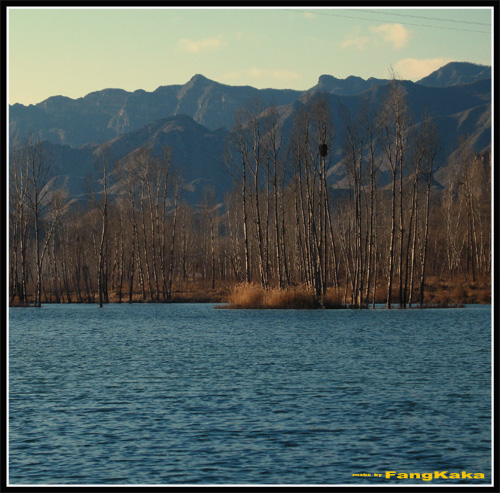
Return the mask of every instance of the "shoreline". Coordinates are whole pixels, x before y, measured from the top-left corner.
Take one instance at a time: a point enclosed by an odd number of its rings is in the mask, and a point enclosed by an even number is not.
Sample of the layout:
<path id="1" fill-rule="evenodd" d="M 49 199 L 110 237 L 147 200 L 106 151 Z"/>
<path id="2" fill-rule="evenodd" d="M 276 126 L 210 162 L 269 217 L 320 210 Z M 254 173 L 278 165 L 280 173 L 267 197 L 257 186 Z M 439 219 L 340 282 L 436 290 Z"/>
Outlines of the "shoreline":
<path id="1" fill-rule="evenodd" d="M 238 305 L 232 304 L 226 300 L 215 300 L 176 299 L 168 301 L 167 300 L 157 301 L 144 300 L 122 301 L 110 301 L 102 305 L 106 305 L 165 304 L 212 304 L 221 305 L 214 308 L 228 310 L 300 310 L 384 310 L 388 309 L 385 302 L 376 303 L 377 306 L 373 307 L 371 303 L 367 306 L 359 307 L 355 305 L 333 305 L 304 307 L 296 306 L 261 306 L 263 305 L 250 306 Z M 404 310 L 437 309 L 465 308 L 469 305 L 486 306 L 491 305 L 491 302 L 444 303 L 425 303 L 421 308 L 419 304 L 414 303 L 410 306 L 400 307 L 397 301 L 392 303 L 391 310 Z M 98 305 L 98 301 L 74 301 L 68 302 L 58 301 L 46 301 L 42 303 L 42 307 L 46 305 Z M 31 304 L 9 303 L 8 308 L 38 308 Z"/>
<path id="2" fill-rule="evenodd" d="M 143 293 L 134 293 L 131 300 L 129 294 L 125 296 L 116 291 L 109 291 L 107 304 L 152 304 L 207 303 L 225 305 L 217 308 L 228 309 L 373 309 L 373 304 L 379 305 L 378 310 L 387 304 L 386 290 L 380 287 L 374 301 L 371 296 L 369 302 L 360 307 L 351 303 L 349 291 L 343 285 L 338 288 L 329 287 L 322 300 L 318 299 L 304 286 L 293 286 L 287 289 L 271 288 L 267 290 L 256 284 L 249 283 L 231 284 L 220 284 L 213 288 L 203 283 L 198 283 L 194 285 L 184 284 L 173 290 L 171 300 L 144 298 Z M 488 305 L 492 304 L 490 283 L 461 283 L 435 279 L 426 286 L 423 308 L 458 308 L 468 304 L 477 305 Z M 46 304 L 98 304 L 97 293 L 78 293 L 60 293 L 56 296 L 52 293 L 47 293 L 42 296 L 42 306 Z M 29 295 L 27 303 L 21 303 L 17 298 L 8 300 L 8 308 L 33 308 L 33 298 Z M 415 294 L 411 307 L 406 306 L 400 308 L 398 299 L 393 295 L 391 309 L 421 309 Z"/>

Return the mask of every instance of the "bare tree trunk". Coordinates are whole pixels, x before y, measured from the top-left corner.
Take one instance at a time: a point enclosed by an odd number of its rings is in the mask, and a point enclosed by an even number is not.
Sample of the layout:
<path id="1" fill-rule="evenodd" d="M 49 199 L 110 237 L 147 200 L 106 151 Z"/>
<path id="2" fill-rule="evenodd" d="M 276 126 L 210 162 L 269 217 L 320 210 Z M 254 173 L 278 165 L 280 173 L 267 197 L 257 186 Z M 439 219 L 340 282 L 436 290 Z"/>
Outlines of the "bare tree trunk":
<path id="1" fill-rule="evenodd" d="M 148 286 L 150 300 L 153 301 L 154 297 L 149 258 L 148 237 L 146 229 L 145 205 L 144 203 L 145 199 L 144 194 L 144 182 L 141 189 L 141 216 L 142 220 L 141 225 L 142 225 L 143 245 L 143 253 L 145 269 L 145 280 L 147 283 L 147 288 Z"/>
<path id="2" fill-rule="evenodd" d="M 409 287 L 409 291 L 408 306 L 411 307 L 413 302 L 413 295 L 415 278 L 416 256 L 416 250 L 418 230 L 419 213 L 418 206 L 419 208 L 418 199 L 418 185 L 415 195 L 414 209 L 415 213 L 413 229 L 412 238 L 413 236 L 411 251 L 410 276 Z"/>
<path id="3" fill-rule="evenodd" d="M 369 303 L 369 296 L 372 279 L 372 273 L 374 261 L 373 257 L 374 255 L 375 217 L 375 189 L 376 185 L 375 172 L 375 159 L 372 139 L 370 139 L 370 149 L 371 153 L 370 158 L 370 188 L 369 211 L 368 241 L 367 265 L 366 290 L 365 299 L 366 297 L 366 303 Z"/>
<path id="4" fill-rule="evenodd" d="M 123 295 L 124 273 L 125 265 L 124 267 L 125 259 L 125 253 L 123 233 L 124 228 L 123 219 L 123 212 L 120 206 L 119 215 L 120 224 L 119 239 L 119 275 L 118 298 L 118 302 L 121 303 Z"/>
<path id="5" fill-rule="evenodd" d="M 102 226 L 100 239 L 99 244 L 98 269 L 98 293 L 99 307 L 103 307 L 104 297 L 104 271 L 104 247 L 106 238 L 107 226 L 107 207 L 106 205 L 102 212 Z"/>
<path id="6" fill-rule="evenodd" d="M 245 274 L 246 280 L 249 284 L 251 281 L 250 258 L 249 244 L 248 231 L 248 215 L 246 199 L 246 173 L 244 170 L 243 177 L 241 194 L 242 192 L 243 226 L 244 245 L 245 261 Z"/>
<path id="7" fill-rule="evenodd" d="M 395 232 L 396 228 L 395 221 L 396 221 L 395 216 L 396 188 L 396 168 L 394 168 L 392 175 L 391 200 L 391 231 L 390 236 L 389 259 L 388 257 L 389 265 L 388 272 L 387 295 L 387 308 L 390 309 L 391 307 L 391 302 L 393 282 L 394 260 L 394 254 Z"/>
<path id="8" fill-rule="evenodd" d="M 391 189 L 391 227 L 388 266 L 387 297 L 387 308 L 391 309 L 391 303 L 395 262 L 396 220 L 396 184 L 397 174 L 399 169 L 399 196 L 400 200 L 399 209 L 399 292 L 400 307 L 403 306 L 402 294 L 403 252 L 403 236 L 404 232 L 403 215 L 403 161 L 407 132 L 407 108 L 400 84 L 392 73 L 388 96 L 384 104 L 381 120 L 385 141 L 384 151 L 390 166 L 392 182 Z"/>
<path id="9" fill-rule="evenodd" d="M 168 274 L 168 286 L 166 299 L 170 301 L 172 297 L 173 272 L 174 264 L 174 251 L 177 227 L 176 226 L 177 221 L 178 203 L 180 191 L 180 179 L 176 179 L 174 186 L 174 211 L 173 216 L 172 235 L 170 249 L 169 267 Z"/>
<path id="10" fill-rule="evenodd" d="M 419 289 L 420 307 L 422 308 L 424 304 L 424 294 L 425 284 L 426 266 L 428 245 L 429 231 L 430 200 L 430 177 L 427 182 L 426 201 L 425 219 L 424 232 L 423 245 L 422 249 L 421 264 L 420 285 Z"/>
<path id="11" fill-rule="evenodd" d="M 401 148 L 401 156 L 399 174 L 400 179 L 399 188 L 399 307 L 403 309 L 406 305 L 403 294 L 404 287 L 403 282 L 403 274 L 404 252 L 403 246 L 404 244 L 404 225 L 403 202 L 403 152 Z"/>
<path id="12" fill-rule="evenodd" d="M 281 187 L 281 181 L 279 175 L 280 171 L 279 154 L 281 147 L 282 139 L 277 133 L 277 114 L 273 107 L 271 114 L 269 137 L 270 142 L 269 146 L 271 154 L 272 176 L 272 183 L 274 198 L 274 223 L 275 243 L 274 247 L 278 287 L 281 289 L 284 285 L 283 264 L 284 262 L 282 250 L 282 232 L 280 227 L 282 224 L 280 217 L 280 212 L 283 213 L 280 205 L 282 202 L 283 191 Z"/>

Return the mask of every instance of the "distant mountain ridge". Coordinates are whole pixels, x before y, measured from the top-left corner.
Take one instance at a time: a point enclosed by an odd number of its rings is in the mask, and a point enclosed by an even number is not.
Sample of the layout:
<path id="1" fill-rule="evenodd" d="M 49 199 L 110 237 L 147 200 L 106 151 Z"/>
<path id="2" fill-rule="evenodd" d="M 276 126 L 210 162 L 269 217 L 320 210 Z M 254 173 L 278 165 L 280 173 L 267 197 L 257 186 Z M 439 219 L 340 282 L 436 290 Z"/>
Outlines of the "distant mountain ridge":
<path id="1" fill-rule="evenodd" d="M 137 129 L 155 120 L 181 114 L 189 115 L 197 122 L 213 130 L 220 127 L 230 128 L 233 124 L 235 112 L 253 98 L 261 98 L 265 105 L 273 104 L 278 105 L 288 104 L 302 95 L 301 91 L 271 89 L 258 89 L 248 86 L 228 86 L 208 79 L 199 74 L 194 76 L 184 85 L 161 86 L 151 93 L 141 90 L 130 92 L 119 89 L 106 89 L 91 93 L 82 98 L 72 99 L 61 96 L 55 96 L 35 105 L 25 106 L 17 104 L 10 106 L 10 137 L 25 135 L 31 131 L 40 135 L 43 140 L 78 147 L 89 142 L 101 143 L 114 137 Z"/>
<path id="2" fill-rule="evenodd" d="M 20 137 L 31 132 L 38 134 L 43 140 L 78 147 L 90 142 L 101 143 L 117 136 L 137 129 L 155 120 L 179 114 L 191 116 L 195 121 L 213 130 L 223 126 L 229 129 L 233 124 L 235 112 L 253 98 L 260 98 L 265 106 L 272 104 L 279 106 L 289 104 L 305 94 L 321 92 L 343 96 L 358 95 L 374 87 L 386 85 L 387 80 L 371 78 L 367 80 L 353 76 L 341 80 L 329 75 L 320 75 L 318 84 L 305 91 L 270 89 L 258 89 L 248 86 L 231 86 L 219 83 L 197 74 L 184 85 L 161 86 L 151 93 L 141 90 L 130 92 L 120 89 L 106 89 L 90 93 L 81 98 L 73 99 L 62 96 L 53 96 L 35 105 L 26 106 L 18 104 L 10 106 L 10 137 Z M 491 68 L 477 65 L 452 62 L 417 83 L 429 87 L 446 87 L 459 84 L 462 79 L 470 82 L 491 77 Z"/>
<path id="3" fill-rule="evenodd" d="M 480 80 L 491 78 L 491 67 L 482 65 L 468 63 L 466 62 L 451 62 L 425 77 L 419 80 L 417 83 L 423 85 L 431 87 L 448 87 L 454 85 L 468 84 Z"/>
<path id="4" fill-rule="evenodd" d="M 356 95 L 368 90 L 374 86 L 387 84 L 388 80 L 384 79 L 369 78 L 369 79 L 365 80 L 360 77 L 350 76 L 345 79 L 338 79 L 330 75 L 320 75 L 318 83 L 306 92 L 325 92 L 330 94 L 345 95 Z"/>
<path id="5" fill-rule="evenodd" d="M 367 80 L 352 76 L 340 80 L 327 74 L 320 76 L 317 85 L 306 91 L 283 90 L 224 85 L 197 74 L 184 85 L 163 86 L 151 92 L 140 90 L 130 92 L 120 89 L 107 89 L 91 93 L 77 100 L 56 95 L 36 105 L 25 106 L 16 104 L 10 107 L 10 138 L 21 137 L 31 132 L 44 140 L 61 175 L 65 176 L 71 193 L 75 195 L 82 193 L 85 173 L 92 171 L 94 155 L 101 145 L 107 144 L 114 158 L 121 159 L 144 145 L 150 146 L 154 152 L 160 152 L 165 145 L 173 149 L 173 165 L 181 169 L 186 182 L 190 186 L 192 201 L 199 201 L 202 187 L 208 185 L 216 187 L 216 196 L 221 199 L 232 183 L 224 161 L 224 154 L 235 113 L 253 99 L 259 99 L 263 109 L 274 103 L 279 116 L 280 128 L 286 142 L 289 136 L 294 116 L 308 98 L 325 92 L 332 115 L 336 138 L 332 161 L 331 183 L 341 185 L 345 177 L 340 165 L 343 121 L 339 110 L 342 105 L 354 114 L 360 108 L 364 100 L 381 101 L 388 88 L 387 80 L 371 78 Z M 434 119 L 440 133 L 443 152 L 443 163 L 455 151 L 459 135 L 467 136 L 476 152 L 483 152 L 491 144 L 491 67 L 453 62 L 417 82 L 402 81 L 413 120 L 412 124 L 418 125 L 427 110 Z M 436 173 L 437 183 L 446 186 L 447 168 L 444 163 Z"/>

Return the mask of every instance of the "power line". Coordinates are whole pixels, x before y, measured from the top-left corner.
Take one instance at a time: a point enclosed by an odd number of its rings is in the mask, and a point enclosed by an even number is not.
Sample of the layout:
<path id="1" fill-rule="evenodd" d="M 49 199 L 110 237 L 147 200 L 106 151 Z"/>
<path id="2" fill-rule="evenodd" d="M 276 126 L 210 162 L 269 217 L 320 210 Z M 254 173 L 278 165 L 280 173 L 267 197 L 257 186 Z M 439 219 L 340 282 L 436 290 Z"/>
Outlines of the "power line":
<path id="1" fill-rule="evenodd" d="M 489 23 L 485 23 L 469 21 L 464 21 L 442 18 L 434 17 L 420 16 L 409 14 L 402 14 L 385 12 L 363 9 L 345 9 L 347 10 L 378 14 L 379 15 L 384 15 L 395 16 L 416 18 L 430 20 L 450 22 L 454 23 L 458 23 L 489 26 L 491 25 Z"/>
<path id="2" fill-rule="evenodd" d="M 401 22 L 387 21 L 388 23 L 395 24 L 402 24 L 421 27 L 425 27 L 437 29 L 451 30 L 460 31 L 490 34 L 490 32 L 486 31 L 480 31 L 476 30 L 455 28 L 451 27 L 430 25 L 420 24 L 405 22 Z M 368 18 L 338 14 L 327 13 L 323 12 L 310 11 L 306 10 L 288 9 L 283 9 L 295 12 L 307 13 L 317 15 L 321 15 L 353 19 L 357 20 L 378 21 L 378 19 Z"/>

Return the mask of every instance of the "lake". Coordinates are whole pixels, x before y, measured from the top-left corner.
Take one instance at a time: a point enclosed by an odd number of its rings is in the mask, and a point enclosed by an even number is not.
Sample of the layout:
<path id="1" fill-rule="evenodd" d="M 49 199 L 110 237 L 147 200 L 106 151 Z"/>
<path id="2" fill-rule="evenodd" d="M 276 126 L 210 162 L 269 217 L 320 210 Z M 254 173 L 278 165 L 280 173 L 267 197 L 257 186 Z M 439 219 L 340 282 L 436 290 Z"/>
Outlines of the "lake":
<path id="1" fill-rule="evenodd" d="M 491 306 L 468 306 L 462 309 L 388 310 L 222 310 L 210 304 L 111 304 L 100 309 L 95 305 L 74 304 L 9 309 L 9 485 L 74 484 L 161 485 L 180 484 L 452 484 L 456 483 L 489 484 L 491 480 Z M 464 479 L 385 478 L 386 470 L 399 473 L 466 472 Z"/>

